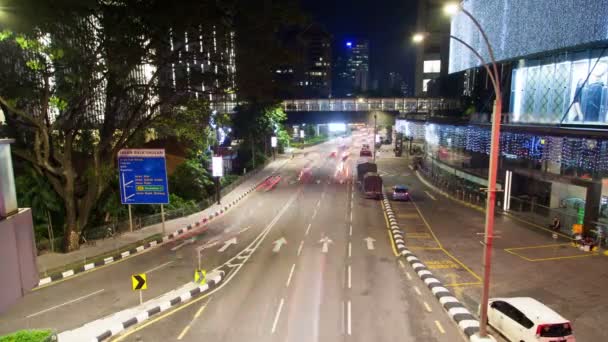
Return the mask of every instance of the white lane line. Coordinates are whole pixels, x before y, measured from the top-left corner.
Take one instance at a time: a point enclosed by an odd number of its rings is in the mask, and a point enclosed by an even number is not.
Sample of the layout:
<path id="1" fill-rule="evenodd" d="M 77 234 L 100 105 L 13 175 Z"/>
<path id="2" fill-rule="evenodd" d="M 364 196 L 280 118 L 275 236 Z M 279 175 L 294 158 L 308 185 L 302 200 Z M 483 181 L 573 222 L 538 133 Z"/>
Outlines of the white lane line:
<path id="1" fill-rule="evenodd" d="M 435 324 L 440 332 L 442 333 L 440 334 L 445 334 L 445 331 L 442 326 L 440 322 L 436 320 L 435 323 Z"/>
<path id="2" fill-rule="evenodd" d="M 351 301 L 349 300 L 347 304 L 347 334 L 350 335 L 352 334 L 351 314 Z"/>
<path id="3" fill-rule="evenodd" d="M 426 301 L 424 302 L 423 303 L 425 307 L 428 312 L 432 312 L 432 310 L 428 303 Z"/>
<path id="4" fill-rule="evenodd" d="M 342 301 L 342 312 L 341 317 L 342 315 L 341 326 L 342 330 L 341 328 L 342 333 L 345 333 L 345 303 L 346 302 Z"/>
<path id="5" fill-rule="evenodd" d="M 37 316 L 56 309 L 61 307 L 67 305 L 83 300 L 89 297 L 93 296 L 102 292 L 106 290 L 105 289 L 101 289 L 99 290 L 94 292 L 66 302 L 40 311 L 27 316 L 25 318 L 29 318 Z"/>
<path id="6" fill-rule="evenodd" d="M 417 286 L 413 286 L 413 287 L 415 291 L 418 295 L 422 295 L 421 291 L 419 290 Z"/>
<path id="7" fill-rule="evenodd" d="M 298 248 L 297 255 L 298 256 L 300 256 L 301 252 L 303 247 L 304 241 L 302 240 Z"/>
<path id="8" fill-rule="evenodd" d="M 430 197 L 431 199 L 436 201 L 437 199 L 427 191 L 423 191 L 427 194 L 426 195 Z"/>
<path id="9" fill-rule="evenodd" d="M 352 254 L 352 245 L 350 241 L 349 240 L 348 251 L 348 257 L 350 258 Z"/>
<path id="10" fill-rule="evenodd" d="M 314 214 L 313 212 L 312 219 L 314 219 L 316 217 L 317 213 L 317 209 L 315 209 Z"/>
<path id="11" fill-rule="evenodd" d="M 413 169 L 412 165 L 408 165 L 409 169 L 413 171 Z"/>
<path id="12" fill-rule="evenodd" d="M 174 262 L 175 261 L 170 261 L 155 267 L 151 269 L 144 272 L 142 273 L 150 273 L 166 266 Z"/>
<path id="13" fill-rule="evenodd" d="M 281 300 L 278 308 L 276 313 L 272 328 L 271 333 L 272 334 L 274 334 L 275 333 L 278 322 L 282 309 L 284 302 L 284 298 L 281 298 Z"/>
<path id="14" fill-rule="evenodd" d="M 401 261 L 403 260 L 400 260 L 398 261 L 401 268 L 405 269 L 405 264 Z"/>
<path id="15" fill-rule="evenodd" d="M 352 223 L 352 210 L 350 213 L 350 220 Z"/>
<path id="16" fill-rule="evenodd" d="M 410 272 L 405 272 L 406 276 L 407 276 L 408 280 L 412 280 L 412 276 L 408 273 Z"/>
<path id="17" fill-rule="evenodd" d="M 311 223 L 308 224 L 310 225 L 308 225 L 306 230 L 305 235 L 308 235 L 311 228 Z"/>
<path id="18" fill-rule="evenodd" d="M 352 288 L 352 284 L 351 267 L 349 264 L 348 269 L 348 288 L 350 289 Z"/>
<path id="19" fill-rule="evenodd" d="M 296 264 L 294 263 L 291 268 L 286 284 L 286 287 L 289 287 L 291 281 L 295 268 Z"/>
<path id="20" fill-rule="evenodd" d="M 349 235 L 352 236 L 352 225 L 350 225 L 349 231 Z"/>

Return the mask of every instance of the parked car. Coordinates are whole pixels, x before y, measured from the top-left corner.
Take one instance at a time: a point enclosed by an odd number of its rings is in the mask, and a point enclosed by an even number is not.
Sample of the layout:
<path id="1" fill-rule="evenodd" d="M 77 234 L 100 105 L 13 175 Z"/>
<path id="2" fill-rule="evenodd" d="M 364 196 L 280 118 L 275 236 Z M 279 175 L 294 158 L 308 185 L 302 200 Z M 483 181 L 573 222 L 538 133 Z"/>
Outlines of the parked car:
<path id="1" fill-rule="evenodd" d="M 408 187 L 407 187 L 403 185 L 397 185 L 393 187 L 392 199 L 396 201 L 409 201 L 410 199 L 410 195 Z"/>
<path id="2" fill-rule="evenodd" d="M 571 323 L 547 306 L 533 298 L 527 297 L 517 297 L 515 298 L 494 298 L 489 300 L 488 315 L 488 323 L 509 340 L 517 342 L 523 341 L 556 342 L 574 342 L 575 340 Z"/>

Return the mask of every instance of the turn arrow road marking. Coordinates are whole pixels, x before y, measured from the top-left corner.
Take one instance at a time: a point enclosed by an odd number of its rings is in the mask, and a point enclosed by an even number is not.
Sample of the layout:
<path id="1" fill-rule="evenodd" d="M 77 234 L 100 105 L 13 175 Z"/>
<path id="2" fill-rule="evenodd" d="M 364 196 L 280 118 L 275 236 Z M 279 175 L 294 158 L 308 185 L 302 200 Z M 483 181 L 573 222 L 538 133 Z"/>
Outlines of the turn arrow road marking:
<path id="1" fill-rule="evenodd" d="M 232 237 L 234 238 L 228 240 L 224 242 L 224 245 L 217 251 L 219 252 L 223 252 L 231 245 L 237 244 L 237 240 L 236 237 Z"/>
<path id="2" fill-rule="evenodd" d="M 287 244 L 286 238 L 282 237 L 281 238 L 273 242 L 274 246 L 273 251 L 274 253 L 278 253 L 280 250 L 282 246 L 282 245 Z"/>

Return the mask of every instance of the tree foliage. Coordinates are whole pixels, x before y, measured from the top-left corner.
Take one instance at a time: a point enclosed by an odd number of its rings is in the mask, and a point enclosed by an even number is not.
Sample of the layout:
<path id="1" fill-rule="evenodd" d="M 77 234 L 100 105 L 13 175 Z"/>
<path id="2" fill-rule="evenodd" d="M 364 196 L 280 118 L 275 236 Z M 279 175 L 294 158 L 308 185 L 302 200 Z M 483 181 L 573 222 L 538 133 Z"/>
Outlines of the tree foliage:
<path id="1" fill-rule="evenodd" d="M 86 227 L 92 211 L 115 175 L 115 161 L 118 150 L 142 141 L 147 129 L 157 122 L 160 117 L 174 117 L 185 112 L 173 111 L 183 98 L 179 91 L 163 90 L 166 85 L 160 81 L 160 75 L 173 63 L 177 62 L 185 46 L 170 51 L 161 47 L 169 45 L 170 31 L 197 28 L 204 22 L 226 25 L 229 18 L 213 1 L 183 1 L 179 7 L 167 1 L 93 0 L 32 1 L 24 0 L 14 4 L 14 13 L 20 17 L 20 26 L 2 30 L 0 49 L 0 105 L 7 117 L 8 131 L 17 141 L 13 149 L 14 154 L 31 164 L 35 171 L 46 178 L 61 199 L 66 215 L 64 247 L 69 251 L 78 248 L 80 231 Z M 177 134 L 188 135 L 175 126 Z M 171 94 L 161 98 L 157 94 Z M 189 43 L 197 42 L 195 37 Z"/>

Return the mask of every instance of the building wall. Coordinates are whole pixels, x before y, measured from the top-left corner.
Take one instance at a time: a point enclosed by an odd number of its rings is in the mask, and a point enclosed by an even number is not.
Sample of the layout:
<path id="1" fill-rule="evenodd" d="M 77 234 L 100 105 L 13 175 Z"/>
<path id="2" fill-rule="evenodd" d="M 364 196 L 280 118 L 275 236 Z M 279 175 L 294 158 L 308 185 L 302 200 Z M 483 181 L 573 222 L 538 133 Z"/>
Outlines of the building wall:
<path id="1" fill-rule="evenodd" d="M 442 8 L 445 2 L 440 0 L 418 0 L 417 32 L 425 34 L 425 39 L 416 48 L 415 83 L 414 91 L 416 96 L 422 96 L 427 95 L 428 91 L 425 87 L 430 80 L 437 79 L 447 74 L 449 59 L 449 37 L 450 21 L 442 14 Z M 428 61 L 439 61 L 439 65 L 429 69 Z M 425 71 L 425 61 L 427 61 L 427 67 Z"/>
<path id="2" fill-rule="evenodd" d="M 608 40 L 608 1 L 600 0 L 464 0 L 464 7 L 476 17 L 486 33 L 492 45 L 497 60 L 515 59 L 549 51 L 554 51 Z M 487 60 L 489 60 L 487 49 L 479 32 L 465 15 L 461 13 L 452 19 L 451 32 L 468 43 Z M 480 65 L 478 59 L 459 43 L 452 41 L 450 45 L 450 57 L 449 73 L 461 71 Z"/>
<path id="3" fill-rule="evenodd" d="M 32 216 L 30 209 L 21 209 L 18 213 L 4 220 L 0 219 L 0 274 L 4 275 L 0 279 L 0 313 L 5 311 L 27 292 L 36 286 L 39 280 L 38 271 L 36 261 L 36 251 L 34 237 Z"/>

